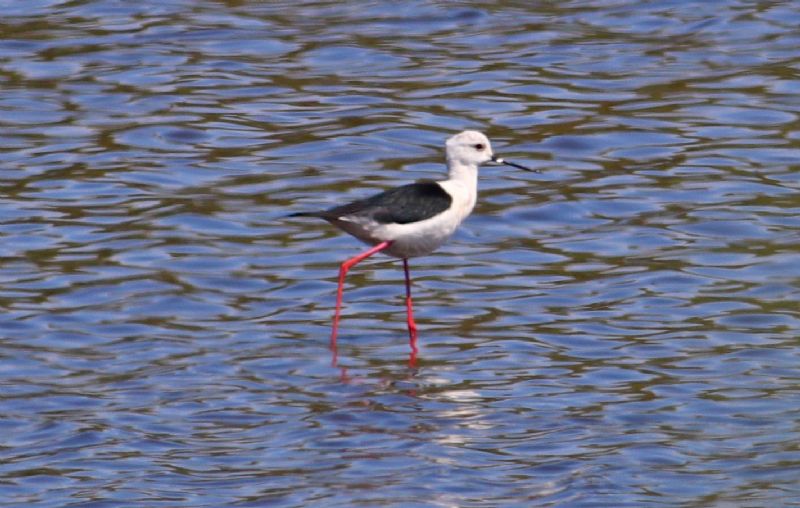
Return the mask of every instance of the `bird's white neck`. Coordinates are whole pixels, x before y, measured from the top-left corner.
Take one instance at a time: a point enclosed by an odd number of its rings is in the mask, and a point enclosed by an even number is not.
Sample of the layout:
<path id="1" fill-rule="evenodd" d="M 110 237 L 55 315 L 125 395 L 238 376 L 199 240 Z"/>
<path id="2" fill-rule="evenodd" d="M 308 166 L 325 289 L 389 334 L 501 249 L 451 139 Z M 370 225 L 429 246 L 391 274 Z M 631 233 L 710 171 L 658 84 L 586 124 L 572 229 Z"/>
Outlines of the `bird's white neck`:
<path id="1" fill-rule="evenodd" d="M 448 160 L 449 180 L 452 181 L 457 181 L 472 189 L 475 194 L 477 189 L 478 167 L 474 164 L 466 164 L 453 160 Z"/>
<path id="2" fill-rule="evenodd" d="M 470 214 L 475 204 L 477 196 L 477 189 L 478 169 L 477 165 L 471 164 L 464 164 L 457 161 L 448 160 L 449 177 L 446 181 L 439 182 L 450 194 L 455 202 L 453 207 L 457 210 L 458 222 Z"/>

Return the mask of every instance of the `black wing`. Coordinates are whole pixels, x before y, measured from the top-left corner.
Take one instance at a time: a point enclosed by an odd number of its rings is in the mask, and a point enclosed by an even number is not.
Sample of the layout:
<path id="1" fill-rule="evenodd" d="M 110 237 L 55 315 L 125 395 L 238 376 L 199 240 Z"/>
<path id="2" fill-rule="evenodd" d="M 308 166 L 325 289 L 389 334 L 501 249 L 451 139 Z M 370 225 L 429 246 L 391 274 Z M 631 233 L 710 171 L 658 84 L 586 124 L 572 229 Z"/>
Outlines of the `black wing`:
<path id="1" fill-rule="evenodd" d="M 374 196 L 329 209 L 323 212 L 296 215 L 308 215 L 321 217 L 328 220 L 333 220 L 348 216 L 352 217 L 356 216 L 367 218 L 383 224 L 391 223 L 404 224 L 422 221 L 443 212 L 449 208 L 452 202 L 451 196 L 436 182 L 417 182 L 388 190 Z"/>

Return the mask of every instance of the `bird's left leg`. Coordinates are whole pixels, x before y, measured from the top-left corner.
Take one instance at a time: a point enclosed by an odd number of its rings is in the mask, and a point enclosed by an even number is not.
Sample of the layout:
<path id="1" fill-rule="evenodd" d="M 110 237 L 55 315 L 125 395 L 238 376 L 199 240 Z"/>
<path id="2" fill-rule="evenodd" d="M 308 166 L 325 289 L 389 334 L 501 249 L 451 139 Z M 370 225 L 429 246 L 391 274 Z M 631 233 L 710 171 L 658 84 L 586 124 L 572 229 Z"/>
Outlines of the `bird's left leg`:
<path id="1" fill-rule="evenodd" d="M 392 244 L 388 240 L 378 244 L 366 251 L 342 263 L 340 267 L 337 291 L 336 305 L 331 337 L 330 341 L 331 345 L 331 349 L 335 351 L 342 304 L 345 278 L 349 269 L 361 261 L 387 248 Z"/>

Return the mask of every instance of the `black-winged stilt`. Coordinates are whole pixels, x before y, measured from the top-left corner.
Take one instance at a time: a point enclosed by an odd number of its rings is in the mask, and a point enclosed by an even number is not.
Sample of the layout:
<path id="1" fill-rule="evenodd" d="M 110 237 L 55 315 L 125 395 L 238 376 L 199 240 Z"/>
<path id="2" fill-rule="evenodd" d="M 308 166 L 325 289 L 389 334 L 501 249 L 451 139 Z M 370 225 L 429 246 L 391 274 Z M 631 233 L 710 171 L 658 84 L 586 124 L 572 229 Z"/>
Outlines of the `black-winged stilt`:
<path id="1" fill-rule="evenodd" d="M 451 137 L 446 142 L 446 155 L 449 174 L 447 180 L 417 182 L 394 188 L 371 197 L 322 211 L 295 213 L 291 216 L 307 216 L 321 218 L 373 247 L 341 264 L 339 274 L 336 305 L 330 345 L 335 350 L 343 296 L 343 287 L 347 271 L 359 262 L 379 252 L 402 259 L 405 275 L 407 322 L 412 353 L 412 362 L 416 354 L 417 327 L 414 321 L 408 258 L 429 254 L 441 246 L 472 211 L 476 201 L 478 165 L 489 162 L 507 165 L 529 171 L 538 171 L 503 159 L 494 155 L 488 138 L 480 132 L 467 130 Z"/>

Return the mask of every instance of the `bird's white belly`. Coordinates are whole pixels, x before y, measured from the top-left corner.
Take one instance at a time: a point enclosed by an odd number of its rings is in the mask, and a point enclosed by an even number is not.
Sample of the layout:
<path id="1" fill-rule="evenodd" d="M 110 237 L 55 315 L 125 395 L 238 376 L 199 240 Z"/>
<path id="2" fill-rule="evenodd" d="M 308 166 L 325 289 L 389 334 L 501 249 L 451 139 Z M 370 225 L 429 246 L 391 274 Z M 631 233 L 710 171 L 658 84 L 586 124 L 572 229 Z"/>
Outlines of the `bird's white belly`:
<path id="1" fill-rule="evenodd" d="M 391 224 L 383 225 L 374 232 L 380 238 L 392 241 L 392 245 L 385 252 L 390 255 L 401 258 L 406 258 L 426 255 L 436 250 L 450 238 L 461 221 L 452 215 L 445 212 L 429 219 L 417 223 L 405 224 Z"/>

